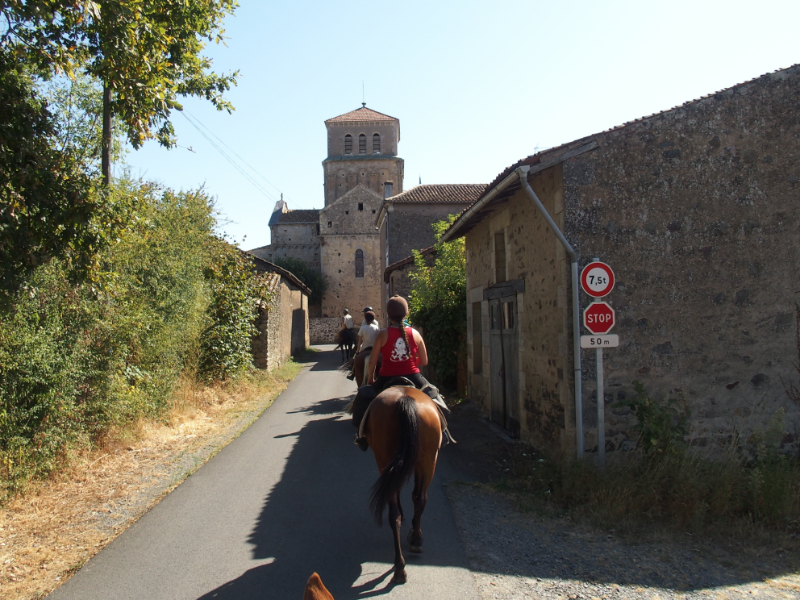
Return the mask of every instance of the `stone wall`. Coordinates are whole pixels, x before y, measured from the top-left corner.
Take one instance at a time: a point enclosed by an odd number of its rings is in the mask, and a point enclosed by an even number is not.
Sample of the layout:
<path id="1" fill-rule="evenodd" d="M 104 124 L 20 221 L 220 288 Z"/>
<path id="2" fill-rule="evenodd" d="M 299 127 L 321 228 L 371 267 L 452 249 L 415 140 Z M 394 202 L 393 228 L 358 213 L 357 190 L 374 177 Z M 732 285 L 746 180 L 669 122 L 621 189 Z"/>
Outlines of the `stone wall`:
<path id="1" fill-rule="evenodd" d="M 341 327 L 340 319 L 333 317 L 329 318 L 313 318 L 309 320 L 310 344 L 327 344 L 336 343 L 336 338 L 338 331 Z"/>
<path id="2" fill-rule="evenodd" d="M 640 380 L 654 397 L 683 397 L 691 410 L 694 445 L 725 444 L 734 430 L 747 435 L 763 427 L 780 409 L 786 412 L 787 443 L 798 436 L 799 408 L 788 399 L 782 381 L 796 381 L 795 305 L 800 298 L 800 123 L 800 68 L 793 67 L 604 135 L 601 148 L 564 164 L 568 234 L 584 258 L 599 257 L 614 268 L 618 283 L 609 298 L 616 311 L 621 348 L 606 353 L 606 404 L 631 397 L 633 380 Z M 618 446 L 626 441 L 631 420 L 624 410 L 610 410 L 607 438 Z M 596 404 L 587 401 L 587 423 Z"/>
<path id="3" fill-rule="evenodd" d="M 574 444 L 574 419 L 568 378 L 569 368 L 567 308 L 565 252 L 527 196 L 519 191 L 501 208 L 466 235 L 467 252 L 469 389 L 471 396 L 481 403 L 487 412 L 491 410 L 491 375 L 496 366 L 491 364 L 489 303 L 482 298 L 486 288 L 505 281 L 525 280 L 525 292 L 515 294 L 518 328 L 518 397 L 507 400 L 515 405 L 508 410 L 518 417 L 521 438 L 556 455 L 565 455 Z M 532 186 L 557 223 L 563 216 L 560 168 L 550 170 L 532 182 Z M 497 273 L 496 250 L 499 242 L 506 256 L 504 272 Z M 473 317 L 480 313 L 480 344 L 476 340 Z"/>
<path id="4" fill-rule="evenodd" d="M 470 203 L 392 203 L 392 211 L 387 215 L 388 229 L 388 265 L 410 256 L 413 250 L 422 250 L 435 244 L 435 237 L 432 224 L 446 219 L 453 214 L 460 214 Z"/>
<path id="5" fill-rule="evenodd" d="M 691 444 L 702 447 L 722 447 L 737 433 L 747 439 L 783 411 L 785 415 L 785 447 L 796 446 L 800 424 L 799 408 L 788 398 L 783 383 L 797 383 L 795 313 L 800 277 L 800 117 L 796 109 L 800 98 L 800 68 L 794 67 L 584 140 L 597 142 L 598 148 L 531 176 L 531 184 L 581 257 L 581 268 L 595 256 L 609 264 L 616 273 L 616 287 L 606 299 L 616 311 L 620 347 L 605 351 L 606 441 L 610 450 L 632 447 L 634 420 L 627 409 L 613 406 L 634 394 L 633 381 L 640 381 L 652 398 L 678 397 L 691 412 Z M 482 350 L 473 349 L 474 332 L 470 318 L 470 371 L 482 360 L 481 373 L 470 373 L 470 392 L 489 405 L 488 316 L 482 290 L 495 281 L 494 233 L 505 231 L 507 279 L 525 279 L 525 293 L 518 299 L 520 327 L 520 406 L 523 412 L 522 433 L 540 445 L 571 453 L 574 447 L 569 264 L 563 251 L 521 190 L 467 234 L 469 301 L 480 303 Z M 585 448 L 590 452 L 596 445 L 596 408 L 594 350 L 582 353 Z M 592 300 L 581 292 L 581 309 Z"/>
<path id="6" fill-rule="evenodd" d="M 291 356 L 300 352 L 310 345 L 308 311 L 308 297 L 286 279 L 276 274 L 266 274 L 274 279 L 271 285 L 272 297 L 267 307 L 260 311 L 255 324 L 260 333 L 253 338 L 252 346 L 253 360 L 255 367 L 270 370 L 279 367 Z"/>

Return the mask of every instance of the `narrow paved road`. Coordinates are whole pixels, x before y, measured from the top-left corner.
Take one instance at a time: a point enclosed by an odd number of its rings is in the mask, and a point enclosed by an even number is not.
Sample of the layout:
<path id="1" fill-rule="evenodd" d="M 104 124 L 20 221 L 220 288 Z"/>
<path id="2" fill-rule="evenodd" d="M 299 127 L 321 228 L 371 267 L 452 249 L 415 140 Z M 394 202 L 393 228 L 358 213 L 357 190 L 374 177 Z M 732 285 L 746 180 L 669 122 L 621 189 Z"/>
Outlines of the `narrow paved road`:
<path id="1" fill-rule="evenodd" d="M 393 556 L 391 534 L 386 522 L 379 529 L 368 511 L 368 494 L 378 472 L 371 452 L 363 453 L 352 444 L 354 429 L 342 411 L 355 387 L 338 371 L 339 353 L 324 345 L 313 363 L 309 363 L 260 419 L 81 569 L 74 577 L 48 597 L 54 600 L 301 599 L 307 577 L 316 570 L 337 600 L 383 595 L 389 598 L 477 600 L 474 578 L 468 570 L 465 555 L 441 482 L 448 480 L 447 461 L 440 461 L 422 523 L 425 540 L 423 555 L 406 554 L 409 582 L 401 586 L 390 585 Z M 410 489 L 403 492 L 405 511 L 411 512 Z M 403 529 L 404 538 L 411 521 L 409 514 Z"/>

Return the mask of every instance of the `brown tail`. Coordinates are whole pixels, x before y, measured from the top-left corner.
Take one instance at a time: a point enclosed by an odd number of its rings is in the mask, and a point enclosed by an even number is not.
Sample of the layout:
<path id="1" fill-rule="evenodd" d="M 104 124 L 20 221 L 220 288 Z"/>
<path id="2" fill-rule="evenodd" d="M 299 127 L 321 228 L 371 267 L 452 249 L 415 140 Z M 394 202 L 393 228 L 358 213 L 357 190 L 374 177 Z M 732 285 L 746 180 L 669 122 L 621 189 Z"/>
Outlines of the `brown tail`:
<path id="1" fill-rule="evenodd" d="M 330 593 L 325 587 L 318 574 L 314 572 L 309 579 L 306 586 L 303 598 L 303 600 L 334 600 L 333 596 Z"/>

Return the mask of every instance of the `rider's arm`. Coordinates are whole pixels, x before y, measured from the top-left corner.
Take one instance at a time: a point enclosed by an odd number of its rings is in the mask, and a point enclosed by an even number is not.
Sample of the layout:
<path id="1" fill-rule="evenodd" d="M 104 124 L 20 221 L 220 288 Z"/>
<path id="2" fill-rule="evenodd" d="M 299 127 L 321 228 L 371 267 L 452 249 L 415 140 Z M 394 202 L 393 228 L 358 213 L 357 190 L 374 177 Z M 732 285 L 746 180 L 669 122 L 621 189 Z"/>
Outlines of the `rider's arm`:
<path id="1" fill-rule="evenodd" d="M 426 347 L 424 341 L 418 331 L 412 328 L 412 333 L 415 341 L 417 345 L 417 367 L 425 367 L 428 363 L 428 357 Z"/>
<path id="2" fill-rule="evenodd" d="M 367 384 L 370 385 L 375 382 L 375 372 L 377 365 L 378 359 L 380 355 L 381 347 L 386 343 L 388 334 L 386 330 L 381 330 L 378 334 L 369 357 L 368 370 L 368 377 Z"/>

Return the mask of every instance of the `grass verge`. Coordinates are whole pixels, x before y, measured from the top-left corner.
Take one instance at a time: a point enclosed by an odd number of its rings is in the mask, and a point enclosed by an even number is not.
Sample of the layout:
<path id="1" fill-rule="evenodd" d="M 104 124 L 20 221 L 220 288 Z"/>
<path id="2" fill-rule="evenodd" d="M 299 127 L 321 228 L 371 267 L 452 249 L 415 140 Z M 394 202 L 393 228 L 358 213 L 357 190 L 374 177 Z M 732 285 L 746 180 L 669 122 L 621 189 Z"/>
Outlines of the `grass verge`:
<path id="1" fill-rule="evenodd" d="M 171 490 L 243 431 L 266 410 L 299 371 L 308 357 L 300 357 L 271 372 L 252 372 L 235 381 L 205 386 L 191 380 L 183 380 L 171 398 L 169 410 L 158 420 L 140 421 L 127 428 L 110 431 L 97 450 L 73 457 L 70 466 L 45 481 L 30 484 L 0 508 L 0 589 L 5 600 L 26 600 L 42 598 L 71 576 L 90 558 L 134 522 Z"/>

